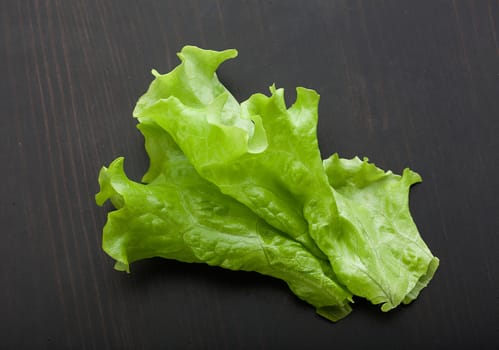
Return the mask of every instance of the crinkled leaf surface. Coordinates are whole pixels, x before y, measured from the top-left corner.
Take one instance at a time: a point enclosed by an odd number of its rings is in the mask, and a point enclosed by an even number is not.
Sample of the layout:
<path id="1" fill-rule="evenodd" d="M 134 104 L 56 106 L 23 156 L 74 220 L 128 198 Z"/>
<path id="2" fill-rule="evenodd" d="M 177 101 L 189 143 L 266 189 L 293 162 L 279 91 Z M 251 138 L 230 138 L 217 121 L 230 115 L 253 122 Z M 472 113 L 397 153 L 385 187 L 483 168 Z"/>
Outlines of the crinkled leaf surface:
<path id="1" fill-rule="evenodd" d="M 341 221 L 341 235 L 334 235 L 333 243 L 337 253 L 333 265 L 339 278 L 354 294 L 365 297 L 376 304 L 382 303 L 382 310 L 387 311 L 397 306 L 402 302 L 407 303 L 415 299 L 420 291 L 431 279 L 439 263 L 438 259 L 434 257 L 422 239 L 410 214 L 408 202 L 409 188 L 413 184 L 421 181 L 420 175 L 406 168 L 402 176 L 396 175 L 390 171 L 386 172 L 369 163 L 367 159 L 342 159 L 336 154 L 323 162 L 330 183 L 334 190 Z"/>
<path id="2" fill-rule="evenodd" d="M 439 263 L 422 240 L 410 215 L 408 204 L 409 187 L 420 180 L 419 175 L 407 169 L 400 177 L 359 159 L 346 160 L 334 155 L 322 164 L 316 137 L 318 95 L 312 90 L 297 88 L 297 101 L 288 109 L 285 103 L 283 90 L 272 87 L 270 96 L 256 94 L 240 104 L 219 81 L 215 72 L 221 63 L 237 54 L 235 50 L 213 51 L 187 46 L 180 52 L 181 64 L 168 74 L 153 73 L 156 78 L 138 102 L 134 113 L 146 138 L 146 147 L 151 158 L 150 169 L 143 179 L 148 185 L 134 183 L 125 177 L 119 158 L 100 174 L 101 191 L 97 197 L 98 203 L 110 198 L 118 209 L 110 214 L 104 232 L 104 248 L 125 269 L 131 261 L 150 256 L 161 256 L 184 261 L 209 263 L 231 269 L 252 270 L 284 279 L 296 294 L 318 308 L 318 312 L 331 319 L 336 319 L 350 311 L 345 304 L 350 295 L 336 283 L 382 307 L 386 311 L 413 300 L 431 279 Z M 321 294 L 316 286 L 325 287 L 327 297 Z"/>
<path id="3" fill-rule="evenodd" d="M 284 232 L 305 245 L 311 252 L 320 257 L 325 257 L 312 238 L 323 248 L 330 242 L 322 238 L 331 235 L 337 214 L 333 196 L 324 173 L 316 136 L 317 112 L 319 97 L 315 91 L 302 88 L 297 88 L 297 100 L 290 109 L 286 108 L 283 90 L 272 87 L 270 97 L 260 94 L 253 95 L 238 108 L 233 96 L 218 81 L 214 71 L 224 59 L 232 57 L 225 51 L 219 52 L 217 56 L 214 52 L 188 47 L 181 51 L 182 64 L 166 75 L 157 75 L 146 94 L 140 98 L 134 113 L 139 120 L 153 120 L 171 135 L 201 176 L 218 186 L 224 192 L 247 206 L 271 225 Z M 203 92 L 202 97 L 192 96 L 190 92 L 198 89 Z M 196 63 L 206 61 L 210 64 L 200 65 Z M 182 86 L 177 90 L 180 80 Z"/>
<path id="4" fill-rule="evenodd" d="M 153 123 L 143 123 L 138 126 L 146 138 L 146 148 L 150 158 L 150 167 L 143 180 L 149 184 L 140 184 L 127 179 L 123 169 L 123 158 L 119 158 L 101 171 L 99 178 L 101 190 L 97 197 L 98 204 L 110 199 L 118 210 L 111 212 L 104 228 L 103 246 L 105 251 L 118 262 L 117 266 L 126 270 L 133 261 L 150 257 L 160 257 L 188 262 L 201 262 L 233 270 L 254 271 L 284 280 L 297 296 L 316 307 L 318 313 L 334 322 L 350 313 L 348 302 L 352 295 L 338 285 L 328 263 L 315 257 L 300 244 L 270 226 L 246 207 L 229 196 L 222 194 L 217 187 L 200 177 L 167 133 Z"/>

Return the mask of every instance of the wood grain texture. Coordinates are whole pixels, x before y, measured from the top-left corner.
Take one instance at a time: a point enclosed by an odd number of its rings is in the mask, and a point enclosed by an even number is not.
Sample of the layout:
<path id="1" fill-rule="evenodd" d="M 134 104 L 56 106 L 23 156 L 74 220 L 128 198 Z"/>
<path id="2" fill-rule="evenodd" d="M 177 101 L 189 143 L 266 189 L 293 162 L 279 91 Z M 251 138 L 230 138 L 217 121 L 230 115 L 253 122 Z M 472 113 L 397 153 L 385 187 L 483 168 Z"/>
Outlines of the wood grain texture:
<path id="1" fill-rule="evenodd" d="M 0 2 L 1 140 L 2 185 L 0 263 L 0 347 L 7 349 L 138 349 L 161 348 L 184 349 L 287 349 L 330 347 L 369 348 L 499 348 L 499 42 L 499 3 L 495 1 L 146 1 L 4 1 Z M 287 89 L 288 101 L 293 101 L 295 85 L 315 88 L 321 94 L 319 140 L 324 157 L 336 151 L 346 157 L 367 156 L 381 167 L 399 172 L 408 166 L 422 174 L 424 183 L 413 188 L 411 210 L 426 242 L 443 263 L 433 281 L 414 304 L 385 314 L 359 299 L 351 316 L 335 325 L 317 317 L 311 307 L 295 299 L 283 283 L 260 275 L 154 259 L 134 264 L 130 276 L 112 270 L 112 261 L 101 251 L 101 231 L 109 207 L 99 209 L 94 202 L 99 167 L 122 155 L 126 157 L 126 170 L 138 180 L 148 166 L 142 139 L 131 116 L 134 103 L 151 80 L 151 67 L 165 73 L 178 63 L 175 53 L 186 43 L 214 49 L 237 48 L 241 57 L 222 66 L 219 76 L 240 100 L 275 83 Z"/>

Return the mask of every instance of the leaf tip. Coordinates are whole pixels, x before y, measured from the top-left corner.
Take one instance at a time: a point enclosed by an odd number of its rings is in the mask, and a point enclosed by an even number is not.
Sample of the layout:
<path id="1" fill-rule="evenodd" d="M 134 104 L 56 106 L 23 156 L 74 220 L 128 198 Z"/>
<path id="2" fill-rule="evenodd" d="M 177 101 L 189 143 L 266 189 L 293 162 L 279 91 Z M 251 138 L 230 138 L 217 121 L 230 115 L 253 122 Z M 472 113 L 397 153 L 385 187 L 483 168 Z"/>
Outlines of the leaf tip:
<path id="1" fill-rule="evenodd" d="M 155 69 L 153 69 L 152 68 L 151 73 L 155 78 L 157 78 L 162 75 Z"/>
<path id="2" fill-rule="evenodd" d="M 114 266 L 114 269 L 118 271 L 127 272 L 125 273 L 130 273 L 130 271 L 129 264 L 124 262 L 118 261 L 117 260 Z"/>

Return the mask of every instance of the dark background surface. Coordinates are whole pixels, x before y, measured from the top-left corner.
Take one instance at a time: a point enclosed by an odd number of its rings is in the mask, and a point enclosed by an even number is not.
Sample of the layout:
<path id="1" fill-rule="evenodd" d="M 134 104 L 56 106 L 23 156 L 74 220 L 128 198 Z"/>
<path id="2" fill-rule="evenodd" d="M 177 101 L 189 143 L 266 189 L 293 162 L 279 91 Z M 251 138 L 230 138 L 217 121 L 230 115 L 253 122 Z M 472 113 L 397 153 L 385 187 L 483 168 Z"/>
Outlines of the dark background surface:
<path id="1" fill-rule="evenodd" d="M 181 1 L 4 1 L 0 2 L 1 146 L 0 336 L 3 348 L 141 349 L 146 348 L 198 349 L 419 348 L 499 348 L 499 60 L 498 49 L 499 3 L 495 1 L 206 1 Z M 218 74 L 240 101 L 274 83 L 287 89 L 288 101 L 293 101 L 295 85 L 314 88 L 321 94 L 319 140 L 324 157 L 336 151 L 345 157 L 367 156 L 379 166 L 398 172 L 408 166 L 422 174 L 424 182 L 412 189 L 411 211 L 425 241 L 442 262 L 437 274 L 415 303 L 385 314 L 366 302 L 358 301 L 351 315 L 335 325 L 317 316 L 312 308 L 296 299 L 282 282 L 252 273 L 236 272 L 157 259 L 135 263 L 129 276 L 113 270 L 113 261 L 100 249 L 101 233 L 109 207 L 99 208 L 94 203 L 99 168 L 123 154 L 128 174 L 138 180 L 148 166 L 142 140 L 131 114 L 135 102 L 152 80 L 151 67 L 165 73 L 179 63 L 175 55 L 185 43 L 213 49 L 238 48 L 240 57 L 224 64 Z"/>

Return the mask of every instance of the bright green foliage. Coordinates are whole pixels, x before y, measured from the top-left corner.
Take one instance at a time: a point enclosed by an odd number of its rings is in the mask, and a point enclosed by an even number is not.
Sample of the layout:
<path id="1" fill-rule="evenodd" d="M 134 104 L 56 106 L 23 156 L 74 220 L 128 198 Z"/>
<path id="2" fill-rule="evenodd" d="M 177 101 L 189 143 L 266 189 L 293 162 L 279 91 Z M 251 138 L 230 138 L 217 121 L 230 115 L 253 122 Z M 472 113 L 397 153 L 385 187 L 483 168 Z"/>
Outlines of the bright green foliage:
<path id="1" fill-rule="evenodd" d="M 218 186 L 222 192 L 231 196 L 247 206 L 270 224 L 302 243 L 317 256 L 323 256 L 310 236 L 329 230 L 337 213 L 332 195 L 323 170 L 316 135 L 318 95 L 314 91 L 301 88 L 297 89 L 297 101 L 288 112 L 286 108 L 282 89 L 271 88 L 272 97 L 256 94 L 240 106 L 216 78 L 215 70 L 224 59 L 233 57 L 233 50 L 228 50 L 217 53 L 188 46 L 181 51 L 182 64 L 166 75 L 157 75 L 146 94 L 139 99 L 133 115 L 141 121 L 153 120 L 171 135 L 199 173 L 205 178 Z M 311 226 L 309 235 L 307 219 Z M 195 94 L 190 91 L 202 91 Z"/>
<path id="2" fill-rule="evenodd" d="M 154 71 L 155 78 L 148 90 L 138 101 L 134 114 L 145 137 L 150 166 L 141 184 L 129 180 L 123 172 L 123 159 L 119 158 L 99 173 L 100 192 L 96 198 L 99 205 L 109 198 L 118 210 L 110 213 L 104 230 L 103 249 L 117 261 L 118 268 L 127 270 L 133 261 L 155 256 L 189 262 L 202 262 L 234 270 L 255 271 L 284 280 L 296 295 L 316 307 L 318 313 L 332 321 L 349 314 L 351 293 L 367 298 L 385 311 L 413 300 L 432 277 L 439 264 L 420 237 L 409 211 L 408 194 L 410 186 L 421 178 L 407 168 L 402 176 L 394 175 L 357 158 L 350 160 L 340 159 L 336 154 L 322 163 L 316 137 L 318 94 L 312 90 L 297 87 L 297 101 L 287 109 L 283 89 L 270 88 L 271 95 L 255 94 L 240 105 L 218 79 L 215 72 L 222 62 L 237 55 L 235 49 L 218 52 L 186 46 L 179 55 L 183 63 L 163 76 Z"/>
<path id="3" fill-rule="evenodd" d="M 101 191 L 97 196 L 97 202 L 101 205 L 109 198 L 118 210 L 110 213 L 104 229 L 103 246 L 105 251 L 116 260 L 119 268 L 129 271 L 129 264 L 137 260 L 152 257 L 160 257 L 187 262 L 201 262 L 233 270 L 254 271 L 284 280 L 296 295 L 316 307 L 318 313 L 334 322 L 351 312 L 348 303 L 352 295 L 338 285 L 328 263 L 315 257 L 299 243 L 282 234 L 257 216 L 249 209 L 229 196 L 222 194 L 217 187 L 200 177 L 167 133 L 153 123 L 141 123 L 139 127 L 145 138 L 147 151 L 150 158 L 150 168 L 142 180 L 148 184 L 135 183 L 127 178 L 123 169 L 123 158 L 118 158 L 107 168 L 102 169 L 99 178 Z"/>
<path id="4" fill-rule="evenodd" d="M 376 304 L 383 303 L 382 310 L 387 311 L 397 306 L 402 302 L 407 303 L 415 299 L 421 289 L 425 287 L 434 274 L 439 262 L 431 253 L 421 238 L 409 212 L 408 199 L 409 188 L 413 184 L 421 181 L 420 175 L 406 168 L 401 176 L 395 175 L 390 171 L 386 172 L 369 163 L 365 158 L 362 162 L 358 157 L 350 160 L 340 158 L 336 154 L 324 161 L 325 169 L 334 192 L 341 219 L 340 235 L 333 236 L 336 257 L 332 263 L 339 278 L 354 294 L 365 297 Z"/>

